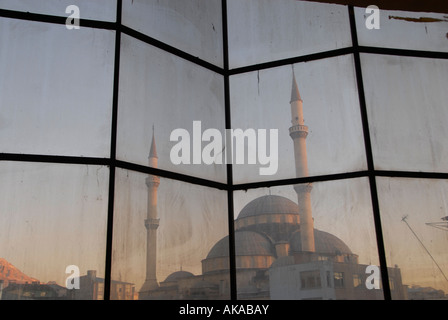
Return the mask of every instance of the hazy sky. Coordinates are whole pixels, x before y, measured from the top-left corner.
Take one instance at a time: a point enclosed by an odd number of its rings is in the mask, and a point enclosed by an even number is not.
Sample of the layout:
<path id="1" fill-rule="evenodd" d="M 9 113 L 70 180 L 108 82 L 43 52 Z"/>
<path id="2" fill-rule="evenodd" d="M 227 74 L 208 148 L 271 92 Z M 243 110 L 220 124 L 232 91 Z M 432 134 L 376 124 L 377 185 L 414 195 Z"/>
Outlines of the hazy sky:
<path id="1" fill-rule="evenodd" d="M 109 170 L 105 167 L 56 164 L 39 164 L 16 162 L 0 162 L 0 210 L 1 214 L 0 233 L 0 255 L 28 275 L 34 277 L 43 282 L 55 281 L 64 286 L 66 276 L 65 267 L 73 264 L 79 266 L 82 275 L 89 269 L 97 270 L 99 276 L 104 276 L 108 188 Z"/>
<path id="2" fill-rule="evenodd" d="M 114 48 L 115 35 L 112 31 L 91 29 L 67 30 L 65 26 L 0 18 L 0 152 L 109 157 Z M 79 264 L 82 274 L 93 268 L 103 277 L 108 188 L 108 169 L 104 167 L 0 162 L 0 255 L 29 275 L 45 282 L 54 280 L 63 285 L 66 265 Z M 279 172 L 273 177 L 259 177 L 257 166 L 235 166 L 235 183 L 295 177 L 292 140 L 289 136 L 291 80 L 293 69 L 303 101 L 305 121 L 310 130 L 307 140 L 310 175 L 366 170 L 359 106 L 352 56 L 348 55 L 236 75 L 230 78 L 232 122 L 234 128 L 279 129 Z M 204 128 L 224 129 L 224 81 L 220 75 L 123 35 L 121 57 L 117 149 L 119 159 L 146 165 L 154 125 L 161 168 L 226 183 L 225 166 L 175 166 L 169 162 L 170 134 L 176 127 L 191 130 L 193 120 L 201 120 Z M 446 172 L 447 114 L 445 106 L 448 66 L 445 60 L 375 56 L 362 54 L 362 67 L 376 164 L 382 169 L 438 171 Z M 281 1 L 228 1 L 230 65 L 234 67 L 351 46 L 346 7 L 285 0 Z M 424 223 L 439 221 L 446 213 L 446 183 L 442 181 L 380 178 L 378 182 L 387 256 L 391 265 L 399 264 L 405 284 L 419 284 L 448 289 L 438 270 L 401 220 L 403 214 L 447 274 L 446 232 L 429 227 Z M 227 234 L 227 195 L 221 191 L 162 179 L 159 190 L 158 281 L 180 268 L 200 274 L 200 264 L 214 243 Z M 125 0 L 123 4 L 123 23 L 222 67 L 220 1 L 207 1 L 207 6 L 199 6 L 199 0 L 150 2 Z M 361 263 L 378 263 L 368 184 L 365 178 L 314 184 L 312 199 L 315 227 L 339 236 L 360 258 Z M 146 196 L 145 175 L 118 169 L 112 277 L 135 283 L 138 291 L 144 277 Z M 380 31 L 363 29 L 363 9 L 356 9 L 360 45 L 380 45 L 413 49 L 448 50 L 447 20 L 443 15 L 424 13 L 439 21 L 424 23 L 392 18 L 399 15 L 418 19 L 419 14 L 382 11 Z M 115 1 L 0 1 L 1 8 L 65 16 L 65 6 L 79 4 L 82 18 L 115 21 Z M 269 193 L 267 189 L 235 192 L 235 216 L 252 199 Z M 272 187 L 270 191 L 296 201 L 292 187 Z"/>
<path id="3" fill-rule="evenodd" d="M 85 28 L 78 30 L 67 30 L 65 26 L 11 19 L 0 18 L 0 75 L 0 148 L 0 152 L 84 156 L 108 157 L 110 152 L 110 130 L 113 78 L 114 33 L 110 31 Z"/>

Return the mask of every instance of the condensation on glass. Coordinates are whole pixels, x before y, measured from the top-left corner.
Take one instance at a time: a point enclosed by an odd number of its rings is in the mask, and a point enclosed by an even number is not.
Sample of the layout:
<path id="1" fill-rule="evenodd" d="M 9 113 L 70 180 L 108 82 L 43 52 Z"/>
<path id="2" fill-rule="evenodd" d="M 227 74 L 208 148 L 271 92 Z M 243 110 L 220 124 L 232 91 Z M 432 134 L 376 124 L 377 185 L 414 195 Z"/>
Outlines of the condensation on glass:
<path id="1" fill-rule="evenodd" d="M 116 19 L 116 14 L 117 0 L 37 0 L 0 0 L 0 8 L 3 9 L 11 10 L 56 16 L 68 17 L 74 13 L 72 6 L 76 6 L 79 11 L 79 18 L 92 20 L 115 21 Z"/>
<path id="2" fill-rule="evenodd" d="M 371 11 L 366 12 L 366 8 L 355 8 L 356 25 L 359 45 L 366 46 L 382 47 L 430 51 L 448 51 L 448 15 L 440 13 L 396 11 L 379 9 L 379 14 L 376 19 Z M 371 29 L 370 25 L 374 23 L 374 17 L 379 29 Z"/>
<path id="3" fill-rule="evenodd" d="M 117 171 L 116 184 L 112 271 L 112 281 L 131 283 L 135 286 L 134 298 L 142 300 L 151 299 L 203 299 L 230 299 L 229 260 L 221 259 L 210 261 L 209 253 L 214 243 L 228 234 L 227 192 L 195 185 L 121 169 Z M 222 246 L 228 248 L 228 242 Z"/>
<path id="4" fill-rule="evenodd" d="M 378 177 L 377 182 L 382 226 L 384 237 L 386 256 L 389 268 L 401 269 L 402 283 L 405 287 L 408 296 L 397 296 L 392 289 L 392 299 L 410 299 L 414 300 L 445 299 L 448 291 L 448 257 L 446 251 L 446 246 L 448 238 L 448 208 L 447 204 L 448 182 L 444 180 L 430 179 L 411 179 Z M 399 289 L 399 283 L 391 282 L 391 288 Z"/>
<path id="5" fill-rule="evenodd" d="M 64 25 L 57 25 L 4 18 L 0 18 L 0 93 L 0 152 L 18 153 L 108 157 L 110 150 L 111 112 L 112 106 L 114 35 L 112 31 L 84 28 L 77 30 L 67 30 Z"/>
<path id="6" fill-rule="evenodd" d="M 158 168 L 222 182 L 226 182 L 226 167 L 224 161 L 207 164 L 203 161 L 202 152 L 208 143 L 202 134 L 208 129 L 216 129 L 224 140 L 225 134 L 224 95 L 224 84 L 222 76 L 123 34 L 122 43 L 118 124 L 117 155 L 119 159 L 144 165 L 157 166 L 148 162 L 148 158 L 151 148 L 153 137 L 158 159 Z M 177 135 L 178 129 L 187 134 Z M 185 145 L 181 152 L 176 146 Z M 189 156 L 185 157 L 188 149 Z M 182 158 L 182 163 L 177 162 Z"/>
<path id="7" fill-rule="evenodd" d="M 448 138 L 448 110 L 446 106 L 448 95 L 446 88 L 448 81 L 448 60 L 363 54 L 361 58 L 372 144 L 375 165 L 376 169 L 440 172 L 448 172 L 448 148 L 446 142 Z"/>
<path id="8" fill-rule="evenodd" d="M 273 139 L 274 144 L 278 140 L 278 153 L 270 144 L 259 138 L 249 152 L 257 154 L 256 164 L 250 164 L 247 154 L 243 164 L 233 164 L 234 183 L 290 178 L 364 170 L 366 165 L 360 113 L 353 67 L 353 60 L 351 54 L 333 58 L 263 70 L 232 76 L 230 80 L 232 128 L 253 131 L 257 134 L 262 130 L 266 130 L 269 142 L 271 129 L 278 132 L 278 139 Z M 303 121 L 297 120 L 295 110 L 298 103 L 303 113 Z M 270 168 L 275 169 L 277 164 L 277 171 L 262 175 L 259 168 Z M 266 153 L 271 159 L 270 163 L 257 155 L 259 151 Z M 275 156 L 279 157 L 276 165 Z M 307 170 L 303 169 L 307 165 Z"/>
<path id="9" fill-rule="evenodd" d="M 339 5 L 291 0 L 272 1 L 266 0 L 249 0 L 245 1 L 231 0 L 227 1 L 228 11 L 229 41 L 229 62 L 230 68 L 234 68 L 313 53 L 351 46 L 350 28 L 347 7 Z"/>
<path id="10" fill-rule="evenodd" d="M 125 0 L 123 3 L 123 24 L 147 35 L 194 56 L 220 67 L 223 66 L 222 21 L 221 0 L 184 0 L 180 1 L 176 0 L 166 0 L 162 1 L 154 0 Z"/>
<path id="11" fill-rule="evenodd" d="M 271 299 L 275 300 L 316 299 L 383 299 L 382 289 L 369 289 L 366 285 L 371 274 L 366 271 L 369 266 L 379 264 L 368 179 L 364 178 L 300 185 L 293 185 L 234 192 L 235 222 L 235 240 L 238 299 Z"/>
<path id="12" fill-rule="evenodd" d="M 0 210 L 1 214 L 0 235 L 0 291 L 4 300 L 53 299 L 103 299 L 104 273 L 105 266 L 109 171 L 107 167 L 101 166 L 12 162 L 0 162 Z"/>

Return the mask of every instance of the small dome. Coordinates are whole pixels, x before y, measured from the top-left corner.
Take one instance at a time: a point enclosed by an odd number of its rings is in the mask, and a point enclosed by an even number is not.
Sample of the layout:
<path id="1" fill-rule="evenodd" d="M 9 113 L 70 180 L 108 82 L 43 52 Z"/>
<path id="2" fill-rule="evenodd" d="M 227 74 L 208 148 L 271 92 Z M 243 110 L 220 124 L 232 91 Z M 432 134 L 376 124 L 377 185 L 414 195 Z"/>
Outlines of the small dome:
<path id="1" fill-rule="evenodd" d="M 334 254 L 338 255 L 343 254 L 352 254 L 352 253 L 348 246 L 341 240 L 335 236 L 329 233 L 315 229 L 314 228 L 315 246 L 315 250 L 319 253 Z M 290 241 L 290 247 L 292 252 L 301 252 L 301 234 L 299 229 L 292 234 Z"/>
<path id="2" fill-rule="evenodd" d="M 184 278 L 192 277 L 195 275 L 191 273 L 186 271 L 178 271 L 169 275 L 165 280 L 165 282 L 177 281 Z"/>
<path id="3" fill-rule="evenodd" d="M 255 199 L 247 204 L 241 211 L 238 218 L 242 218 L 259 215 L 270 214 L 299 214 L 299 209 L 298 205 L 289 199 L 281 196 L 273 195 L 267 195 Z"/>
<path id="4" fill-rule="evenodd" d="M 272 242 L 268 237 L 256 232 L 250 231 L 235 231 L 235 244 L 236 256 L 275 256 L 275 248 Z M 222 257 L 229 257 L 229 242 L 228 235 L 217 242 L 207 255 L 207 259 Z"/>

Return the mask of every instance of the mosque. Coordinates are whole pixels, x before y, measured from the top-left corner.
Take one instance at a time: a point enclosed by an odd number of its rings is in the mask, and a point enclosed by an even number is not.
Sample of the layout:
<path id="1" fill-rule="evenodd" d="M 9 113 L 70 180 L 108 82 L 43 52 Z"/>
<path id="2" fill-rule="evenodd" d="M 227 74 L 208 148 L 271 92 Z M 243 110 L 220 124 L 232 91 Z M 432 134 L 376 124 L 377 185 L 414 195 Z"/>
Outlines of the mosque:
<path id="1" fill-rule="evenodd" d="M 238 299 L 382 299 L 382 290 L 366 288 L 366 280 L 369 275 L 366 271 L 367 265 L 358 264 L 358 257 L 342 240 L 327 232 L 314 228 L 311 203 L 312 184 L 294 185 L 298 203 L 277 195 L 266 195 L 249 202 L 241 211 L 235 221 L 235 247 Z M 230 299 L 229 240 L 227 236 L 217 242 L 202 261 L 202 275 L 195 275 L 187 271 L 176 271 L 159 283 L 156 278 L 156 256 L 158 219 L 157 214 L 157 189 L 160 182 L 158 177 L 150 175 L 146 179 L 148 190 L 148 209 L 145 224 L 147 231 L 147 246 L 146 279 L 139 292 L 139 299 Z M 293 73 L 290 105 L 291 111 L 291 126 L 288 130 L 293 141 L 296 172 L 297 177 L 308 176 L 306 141 L 308 130 L 303 117 L 303 102 Z M 405 299 L 405 292 L 401 279 L 400 268 L 388 268 L 388 272 L 392 294 L 395 299 Z M 152 167 L 157 167 L 157 152 L 153 136 L 149 157 L 149 162 Z"/>

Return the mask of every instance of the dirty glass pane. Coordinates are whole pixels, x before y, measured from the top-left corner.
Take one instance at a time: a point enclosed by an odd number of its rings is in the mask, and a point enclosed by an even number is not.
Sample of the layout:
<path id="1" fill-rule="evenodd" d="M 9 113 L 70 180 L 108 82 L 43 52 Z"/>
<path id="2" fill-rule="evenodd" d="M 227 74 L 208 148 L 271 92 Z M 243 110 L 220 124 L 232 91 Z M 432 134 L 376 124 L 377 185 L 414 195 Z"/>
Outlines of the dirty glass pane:
<path id="1" fill-rule="evenodd" d="M 109 169 L 103 166 L 96 166 L 8 162 L 1 162 L 0 168 L 0 217 L 2 222 L 0 226 L 0 289 L 1 299 L 9 300 L 48 299 L 52 300 L 61 299 L 103 300 L 103 294 L 105 259 Z"/>
<path id="2" fill-rule="evenodd" d="M 156 0 L 123 0 L 123 15 L 122 20 L 123 24 L 156 39 L 196 57 L 221 67 L 223 66 L 222 23 L 221 0 L 209 0 L 205 1 L 201 0 L 166 0 L 162 1 Z"/>
<path id="3" fill-rule="evenodd" d="M 396 296 L 392 290 L 392 299 L 433 300 L 447 299 L 448 287 L 448 256 L 446 250 L 446 246 L 448 238 L 448 208 L 447 204 L 448 184 L 447 180 L 425 179 L 405 179 L 380 177 L 377 181 L 383 233 L 384 237 L 387 261 L 389 268 L 401 268 L 403 286 L 408 295 L 404 297 Z M 394 287 L 398 287 L 398 283 L 393 283 Z"/>
<path id="4" fill-rule="evenodd" d="M 117 170 L 116 182 L 113 256 L 112 267 L 112 281 L 131 284 L 135 288 L 133 298 L 142 300 L 153 299 L 177 300 L 182 299 L 230 299 L 229 268 L 228 261 L 219 261 L 210 266 L 204 262 L 214 243 L 228 234 L 227 213 L 227 193 L 223 191 L 125 170 Z M 111 299 L 120 299 L 112 296 Z"/>
<path id="5" fill-rule="evenodd" d="M 112 102 L 114 47 L 114 33 L 110 31 L 85 28 L 78 30 L 67 30 L 65 26 L 19 20 L 0 18 L 0 152 L 105 157 L 110 153 L 110 130 Z"/>
<path id="6" fill-rule="evenodd" d="M 229 33 L 229 62 L 230 68 L 235 68 L 270 61 L 283 59 L 301 55 L 336 49 L 351 46 L 351 42 L 348 12 L 347 7 L 339 5 L 291 0 L 272 1 L 268 0 L 227 0 Z"/>
<path id="7" fill-rule="evenodd" d="M 355 8 L 356 24 L 359 44 L 363 46 L 369 46 L 419 50 L 430 51 L 448 51 L 448 18 L 447 14 L 427 12 L 414 12 L 385 10 L 380 9 L 377 21 L 379 30 L 370 27 L 375 24 L 374 13 L 370 11 L 366 12 L 366 8 Z"/>
<path id="8" fill-rule="evenodd" d="M 203 150 L 210 144 L 204 134 L 207 129 L 215 130 L 222 146 L 225 135 L 224 100 L 224 85 L 222 76 L 144 43 L 124 35 L 122 43 L 118 124 L 117 155 L 119 159 L 153 167 L 157 164 L 148 162 L 153 136 L 158 162 L 158 168 L 223 182 L 226 181 L 226 167 L 223 161 L 207 161 L 203 155 Z M 222 147 L 215 151 L 216 156 L 222 153 Z M 213 156 L 213 152 L 204 152 Z"/>
<path id="9" fill-rule="evenodd" d="M 74 5 L 79 8 L 79 17 L 82 19 L 97 20 L 112 21 L 116 21 L 116 0 L 35 0 L 0 0 L 0 8 L 3 9 L 34 13 L 68 17 L 73 14 L 72 8 L 67 12 L 67 7 Z"/>
<path id="10" fill-rule="evenodd" d="M 254 143 L 250 143 L 250 139 L 246 139 L 245 158 L 238 162 L 235 158 L 233 169 L 235 183 L 280 179 L 363 170 L 365 166 L 365 154 L 352 56 L 347 55 L 334 58 L 326 59 L 263 70 L 232 76 L 230 80 L 232 128 L 242 130 L 249 135 L 252 131 Z M 303 114 L 303 120 L 300 125 L 296 109 L 300 101 Z M 266 130 L 266 140 L 258 135 Z M 271 142 L 278 144 L 278 150 L 271 146 Z M 249 155 L 255 159 L 250 163 Z M 234 146 L 234 153 L 239 150 Z M 304 169 L 307 164 L 308 172 Z"/>
<path id="11" fill-rule="evenodd" d="M 448 148 L 446 142 L 448 138 L 448 110 L 446 106 L 448 95 L 446 88 L 448 81 L 448 60 L 362 54 L 361 58 L 369 121 L 375 165 L 377 169 L 442 172 L 448 172 Z"/>
<path id="12" fill-rule="evenodd" d="M 371 282 L 366 271 L 370 265 L 378 266 L 378 255 L 368 182 L 365 178 L 300 185 L 285 186 L 234 192 L 237 280 L 238 298 L 243 299 L 269 299 L 278 300 L 313 299 L 353 299 L 357 300 L 370 299 L 383 299 L 382 289 L 368 288 L 366 282 Z"/>

